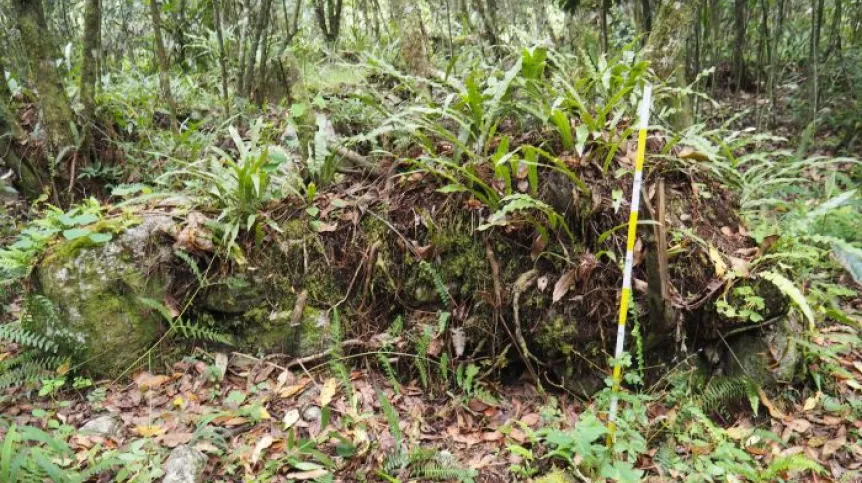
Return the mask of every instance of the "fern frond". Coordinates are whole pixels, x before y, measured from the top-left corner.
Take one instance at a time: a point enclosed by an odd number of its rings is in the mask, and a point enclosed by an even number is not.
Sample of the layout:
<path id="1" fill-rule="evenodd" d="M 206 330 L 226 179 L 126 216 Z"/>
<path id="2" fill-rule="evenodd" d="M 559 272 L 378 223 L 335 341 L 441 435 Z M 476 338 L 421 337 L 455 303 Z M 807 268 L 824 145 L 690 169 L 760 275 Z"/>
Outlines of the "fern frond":
<path id="1" fill-rule="evenodd" d="M 444 306 L 449 306 L 451 301 L 451 297 L 440 273 L 429 263 L 423 260 L 420 264 L 422 269 L 426 271 L 432 279 L 439 297 Z"/>
<path id="2" fill-rule="evenodd" d="M 35 348 L 43 351 L 56 352 L 57 348 L 56 344 L 46 337 L 23 328 L 18 321 L 0 326 L 0 341 L 16 343 L 21 346 L 29 348 Z M 30 315 L 23 315 L 22 317 L 30 317 Z"/>
<path id="3" fill-rule="evenodd" d="M 801 454 L 795 454 L 782 457 L 773 460 L 765 470 L 759 474 L 759 481 L 775 481 L 781 474 L 791 472 L 801 472 L 810 471 L 818 474 L 822 474 L 826 471 L 822 466 L 815 461 Z"/>
<path id="4" fill-rule="evenodd" d="M 200 287 L 206 286 L 204 277 L 197 263 L 188 253 L 183 250 L 179 250 L 175 252 L 174 251 L 174 255 L 181 260 L 188 266 L 190 270 L 194 275 Z"/>
<path id="5" fill-rule="evenodd" d="M 378 361 L 383 369 L 388 379 L 392 385 L 394 390 L 396 394 L 400 394 L 401 390 L 401 386 L 398 380 L 397 374 L 389 359 L 388 353 L 384 352 L 378 352 L 377 355 Z"/>
<path id="6" fill-rule="evenodd" d="M 758 385 L 747 376 L 738 377 L 724 376 L 719 376 L 714 378 L 708 383 L 700 397 L 700 401 L 705 412 L 709 412 L 723 410 L 730 406 L 748 400 L 756 414 L 759 402 Z"/>
<path id="7" fill-rule="evenodd" d="M 229 335 L 217 331 L 211 328 L 204 326 L 178 318 L 171 322 L 171 328 L 180 334 L 186 339 L 201 340 L 228 345 L 232 345 L 233 343 Z"/>

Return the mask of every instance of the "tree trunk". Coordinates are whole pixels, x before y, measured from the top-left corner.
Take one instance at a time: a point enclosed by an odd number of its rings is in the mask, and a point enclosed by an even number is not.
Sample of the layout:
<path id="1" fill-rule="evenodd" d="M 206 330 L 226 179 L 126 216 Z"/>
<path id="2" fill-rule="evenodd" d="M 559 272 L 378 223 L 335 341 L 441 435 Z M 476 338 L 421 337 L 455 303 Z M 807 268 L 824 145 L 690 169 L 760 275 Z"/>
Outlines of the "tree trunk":
<path id="1" fill-rule="evenodd" d="M 841 37 L 841 25 L 843 21 L 843 0 L 835 0 L 835 6 L 833 16 L 832 24 L 830 28 L 830 38 L 828 47 L 823 59 L 828 59 L 832 53 L 836 53 L 840 56 L 842 46 Z"/>
<path id="2" fill-rule="evenodd" d="M 683 49 L 686 37 L 690 31 L 691 24 L 695 19 L 696 2 L 679 0 L 669 0 L 662 3 L 645 49 L 646 60 L 650 61 L 653 69 L 659 78 L 672 85 L 680 87 L 686 85 Z M 675 114 L 671 120 L 672 126 L 677 129 L 682 129 L 691 124 L 690 102 L 688 98 L 683 96 L 675 96 L 674 104 Z"/>
<path id="3" fill-rule="evenodd" d="M 61 79 L 55 65 L 56 51 L 52 36 L 47 26 L 41 2 L 30 0 L 14 0 L 18 26 L 27 54 L 29 77 L 37 91 L 44 124 L 47 132 L 49 148 L 57 154 L 63 147 L 76 146 L 70 126 L 74 121 L 74 116 Z"/>
<path id="4" fill-rule="evenodd" d="M 227 117 L 230 117 L 230 104 L 228 86 L 228 76 L 226 54 L 223 36 L 223 27 L 219 3 L 223 0 L 212 0 L 213 4 L 213 20 L 216 31 L 219 50 L 219 60 L 221 75 L 222 92 L 225 111 Z"/>
<path id="5" fill-rule="evenodd" d="M 79 92 L 84 109 L 84 119 L 85 125 L 83 129 L 84 140 L 83 149 L 87 153 L 92 147 L 94 124 L 96 120 L 95 92 L 99 74 L 99 67 L 98 60 L 100 56 L 99 34 L 101 27 L 101 17 L 100 0 L 86 0 L 84 15 L 84 30 L 81 55 L 82 61 Z"/>
<path id="6" fill-rule="evenodd" d="M 332 44 L 337 40 L 340 31 L 343 0 L 315 0 L 314 4 L 314 8 L 318 23 L 321 30 L 327 43 Z"/>
<path id="7" fill-rule="evenodd" d="M 178 132 L 178 125 L 176 115 L 176 105 L 171 91 L 169 70 L 170 66 L 167 54 L 163 43 L 161 23 L 160 8 L 158 0 L 150 0 L 150 11 L 152 19 L 156 48 L 156 57 L 159 68 L 159 82 L 162 93 L 163 100 L 168 104 L 171 127 L 174 132 Z"/>
<path id="8" fill-rule="evenodd" d="M 732 57 L 732 67 L 733 85 L 736 90 L 741 90 L 746 74 L 745 55 L 745 49 L 747 25 L 746 17 L 747 13 L 747 0 L 734 0 L 734 30 L 735 34 L 734 47 Z"/>
<path id="9" fill-rule="evenodd" d="M 609 50 L 608 16 L 608 11 L 610 7 L 610 0 L 602 0 L 601 7 L 600 15 L 601 33 L 601 48 L 603 54 L 607 54 Z"/>
<path id="10" fill-rule="evenodd" d="M 255 27 L 253 32 L 251 48 L 248 55 L 243 85 L 244 90 L 243 95 L 250 98 L 254 85 L 254 77 L 257 54 L 265 31 L 268 24 L 269 14 L 271 7 L 272 0 L 262 0 Z"/>

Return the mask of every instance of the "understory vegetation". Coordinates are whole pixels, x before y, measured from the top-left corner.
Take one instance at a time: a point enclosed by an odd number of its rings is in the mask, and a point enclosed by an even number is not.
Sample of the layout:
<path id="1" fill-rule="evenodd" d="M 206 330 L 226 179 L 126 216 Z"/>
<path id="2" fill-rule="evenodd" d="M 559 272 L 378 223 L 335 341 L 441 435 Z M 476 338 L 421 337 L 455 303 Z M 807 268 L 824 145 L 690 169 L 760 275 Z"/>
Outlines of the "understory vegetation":
<path id="1" fill-rule="evenodd" d="M 858 0 L 576 0 L 404 2 L 400 0 L 146 0 L 0 0 L 0 482 L 407 481 L 625 481 L 859 481 L 862 477 L 862 163 L 858 158 L 862 120 L 862 3 Z M 615 352 L 629 232 L 632 294 L 620 358 Z M 641 185 L 634 186 L 639 148 L 646 152 Z M 636 232 L 628 228 L 634 198 L 641 200 Z"/>

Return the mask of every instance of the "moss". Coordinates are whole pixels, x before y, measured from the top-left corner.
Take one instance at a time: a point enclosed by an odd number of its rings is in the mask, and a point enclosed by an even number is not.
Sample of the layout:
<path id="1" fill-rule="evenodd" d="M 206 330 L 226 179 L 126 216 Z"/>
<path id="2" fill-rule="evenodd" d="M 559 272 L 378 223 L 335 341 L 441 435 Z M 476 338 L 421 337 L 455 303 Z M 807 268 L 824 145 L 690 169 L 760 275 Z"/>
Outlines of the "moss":
<path id="1" fill-rule="evenodd" d="M 316 307 L 305 305 L 301 321 L 295 326 L 291 324 L 292 313 L 296 298 L 291 296 L 286 298 L 278 307 L 271 308 L 261 307 L 253 309 L 245 313 L 241 319 L 242 326 L 240 330 L 243 334 L 240 341 L 240 349 L 265 353 L 277 352 L 287 354 L 296 357 L 301 357 L 325 350 L 330 341 L 329 326 L 324 312 Z"/>
<path id="2" fill-rule="evenodd" d="M 117 239 L 100 246 L 87 246 L 76 240 L 55 245 L 36 271 L 37 287 L 55 306 L 56 318 L 33 321 L 36 329 L 47 334 L 61 346 L 61 354 L 69 355 L 87 371 L 99 377 L 116 377 L 129 367 L 157 338 L 163 324 L 162 315 L 140 303 L 140 297 L 160 301 L 166 296 L 169 279 L 157 263 L 161 258 L 147 252 L 147 240 L 161 226 L 157 220 L 148 225 L 131 229 Z"/>

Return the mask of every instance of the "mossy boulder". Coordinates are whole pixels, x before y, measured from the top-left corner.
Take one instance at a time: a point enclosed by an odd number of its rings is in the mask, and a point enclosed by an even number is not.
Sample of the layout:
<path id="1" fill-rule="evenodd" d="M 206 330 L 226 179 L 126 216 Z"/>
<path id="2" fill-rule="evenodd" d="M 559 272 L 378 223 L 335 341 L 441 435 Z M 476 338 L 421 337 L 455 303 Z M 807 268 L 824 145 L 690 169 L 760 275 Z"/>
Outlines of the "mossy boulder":
<path id="1" fill-rule="evenodd" d="M 161 314 L 141 303 L 141 297 L 161 301 L 167 293 L 171 278 L 170 263 L 172 256 L 170 245 L 153 242 L 173 223 L 168 216 L 146 217 L 142 223 L 130 229 L 103 245 L 88 246 L 67 242 L 54 246 L 37 269 L 35 279 L 38 292 L 46 297 L 54 304 L 56 317 L 35 319 L 31 328 L 45 333 L 60 346 L 61 353 L 71 356 L 90 374 L 100 377 L 114 377 L 120 375 L 134 363 L 159 336 L 163 322 Z"/>
<path id="2" fill-rule="evenodd" d="M 772 325 L 761 334 L 756 331 L 744 333 L 730 341 L 730 349 L 724 359 L 725 372 L 732 376 L 747 376 L 763 387 L 770 386 L 780 383 L 790 383 L 796 381 L 804 354 L 794 339 L 804 331 L 802 325 L 795 314 L 791 313 Z"/>

